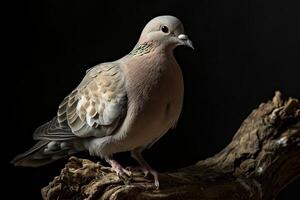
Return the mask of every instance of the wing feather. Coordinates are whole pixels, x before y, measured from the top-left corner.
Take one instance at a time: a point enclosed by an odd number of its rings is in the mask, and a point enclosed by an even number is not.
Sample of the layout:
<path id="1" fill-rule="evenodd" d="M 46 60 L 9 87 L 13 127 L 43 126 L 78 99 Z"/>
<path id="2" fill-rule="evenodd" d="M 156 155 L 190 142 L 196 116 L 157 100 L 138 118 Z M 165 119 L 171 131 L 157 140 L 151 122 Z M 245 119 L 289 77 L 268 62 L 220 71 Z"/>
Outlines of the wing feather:
<path id="1" fill-rule="evenodd" d="M 84 78 L 77 88 L 70 93 L 61 103 L 58 108 L 57 116 L 47 123 L 37 129 L 34 134 L 34 139 L 42 139 L 59 140 L 63 138 L 66 139 L 73 139 L 77 137 L 101 137 L 112 134 L 121 122 L 126 113 L 127 103 L 127 96 L 125 88 L 125 79 L 121 69 L 118 63 L 103 63 L 89 70 Z"/>

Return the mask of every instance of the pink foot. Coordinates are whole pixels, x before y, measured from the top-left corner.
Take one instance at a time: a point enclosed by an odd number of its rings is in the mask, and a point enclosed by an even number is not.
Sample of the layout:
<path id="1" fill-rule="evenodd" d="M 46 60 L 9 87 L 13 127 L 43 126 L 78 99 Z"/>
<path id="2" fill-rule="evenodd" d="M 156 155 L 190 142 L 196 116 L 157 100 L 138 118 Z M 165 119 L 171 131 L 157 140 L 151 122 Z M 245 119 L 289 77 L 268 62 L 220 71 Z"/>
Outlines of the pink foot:
<path id="1" fill-rule="evenodd" d="M 129 170 L 125 169 L 116 161 L 114 159 L 110 158 L 106 157 L 108 158 L 105 158 L 106 162 L 108 162 L 111 166 L 111 170 L 117 174 L 119 178 L 120 178 L 127 183 L 131 179 L 132 175 L 132 174 Z"/>
<path id="2" fill-rule="evenodd" d="M 127 167 L 126 168 L 126 169 L 132 172 L 142 172 L 144 175 L 144 177 L 148 176 L 149 172 L 147 169 L 140 166 L 129 166 Z"/>
<path id="3" fill-rule="evenodd" d="M 139 163 L 141 167 L 140 168 L 143 172 L 146 177 L 149 173 L 154 177 L 154 184 L 157 190 L 158 188 L 159 190 L 159 186 L 158 173 L 149 166 L 149 165 L 144 159 L 141 154 L 141 151 L 139 150 L 135 150 L 131 151 L 131 156 Z"/>
<path id="4" fill-rule="evenodd" d="M 159 185 L 158 174 L 155 170 L 151 169 L 148 173 L 150 172 L 150 175 L 151 173 L 154 178 L 154 184 L 157 190 L 158 188 L 159 190 Z"/>

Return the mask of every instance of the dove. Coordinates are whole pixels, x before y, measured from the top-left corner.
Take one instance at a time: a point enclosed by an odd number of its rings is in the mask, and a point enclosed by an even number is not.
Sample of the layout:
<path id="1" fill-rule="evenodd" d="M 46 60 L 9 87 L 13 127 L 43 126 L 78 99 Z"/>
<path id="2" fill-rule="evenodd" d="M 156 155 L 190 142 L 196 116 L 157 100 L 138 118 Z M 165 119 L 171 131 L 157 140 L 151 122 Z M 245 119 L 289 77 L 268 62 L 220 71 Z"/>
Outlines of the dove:
<path id="1" fill-rule="evenodd" d="M 58 159 L 83 151 L 88 151 L 91 156 L 97 156 L 105 160 L 119 177 L 127 177 L 131 175 L 131 171 L 121 166 L 113 157 L 115 153 L 130 151 L 132 156 L 139 164 L 145 174 L 151 173 L 154 178 L 154 186 L 159 187 L 158 173 L 146 162 L 142 155 L 142 151 L 149 148 L 165 134 L 169 129 L 174 128 L 179 118 L 182 109 L 184 93 L 184 85 L 182 72 L 173 54 L 175 47 L 183 45 L 193 48 L 192 42 L 184 32 L 184 26 L 178 18 L 166 15 L 157 17 L 149 21 L 144 28 L 137 43 L 131 52 L 116 61 L 99 64 L 89 69 L 81 82 L 60 104 L 56 115 L 53 119 L 37 128 L 32 137 L 38 142 L 27 151 L 15 157 L 11 162 L 16 166 L 23 166 L 36 167 L 48 164 Z"/>

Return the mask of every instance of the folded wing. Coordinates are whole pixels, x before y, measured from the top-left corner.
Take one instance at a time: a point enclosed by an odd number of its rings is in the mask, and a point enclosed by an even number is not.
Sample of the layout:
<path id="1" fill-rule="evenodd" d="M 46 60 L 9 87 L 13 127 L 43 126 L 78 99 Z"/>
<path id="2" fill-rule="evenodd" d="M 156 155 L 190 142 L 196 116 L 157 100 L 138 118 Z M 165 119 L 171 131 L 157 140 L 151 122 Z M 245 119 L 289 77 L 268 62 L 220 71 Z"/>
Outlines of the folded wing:
<path id="1" fill-rule="evenodd" d="M 97 65 L 88 72 L 78 87 L 74 90 L 63 100 L 58 109 L 57 116 L 47 123 L 38 128 L 34 134 L 34 139 L 41 140 L 64 140 L 73 139 L 77 137 L 103 137 L 112 134 L 115 129 L 119 126 L 126 114 L 127 106 L 127 97 L 125 87 L 125 79 L 123 73 L 117 62 Z"/>

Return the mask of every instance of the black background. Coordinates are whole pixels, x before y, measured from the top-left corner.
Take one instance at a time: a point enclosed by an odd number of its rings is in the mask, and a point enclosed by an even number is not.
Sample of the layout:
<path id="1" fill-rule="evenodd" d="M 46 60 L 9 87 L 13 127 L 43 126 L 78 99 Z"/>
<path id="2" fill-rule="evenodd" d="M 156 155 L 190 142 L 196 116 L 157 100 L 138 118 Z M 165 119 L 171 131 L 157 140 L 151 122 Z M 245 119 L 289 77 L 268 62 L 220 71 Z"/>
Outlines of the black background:
<path id="1" fill-rule="evenodd" d="M 195 51 L 182 47 L 175 50 L 175 55 L 182 68 L 185 81 L 185 99 L 183 111 L 176 130 L 166 135 L 151 149 L 146 151 L 144 155 L 151 165 L 160 172 L 189 165 L 217 153 L 228 144 L 241 123 L 253 109 L 263 102 L 272 98 L 275 90 L 281 90 L 285 97 L 292 96 L 300 99 L 299 75 L 300 71 L 300 30 L 299 26 L 300 20 L 299 3 L 289 1 L 237 0 L 218 1 L 214 0 L 190 1 L 184 0 L 121 2 L 96 0 L 84 1 L 74 0 L 70 1 L 52 0 L 32 1 L 13 1 L 4 9 L 8 11 L 3 19 L 5 24 L 3 29 L 7 63 L 2 69 L 2 77 L 4 94 L 2 108 L 6 109 L 8 122 L 5 122 L 7 129 L 2 134 L 2 146 L 6 171 L 9 176 L 6 180 L 7 193 L 11 194 L 11 198 L 40 199 L 40 188 L 48 183 L 64 164 L 65 160 L 37 169 L 25 168 L 15 168 L 7 163 L 15 155 L 24 151 L 34 143 L 31 136 L 36 127 L 49 120 L 55 115 L 58 104 L 80 81 L 88 68 L 102 62 L 115 60 L 128 53 L 134 46 L 144 25 L 151 19 L 159 15 L 168 14 L 176 16 L 183 22 L 187 33 L 194 43 Z M 281 192 L 278 199 L 300 199 L 300 179 Z M 132 163 L 127 153 L 116 156 L 125 164 Z M 81 155 L 88 158 L 87 154 Z"/>

